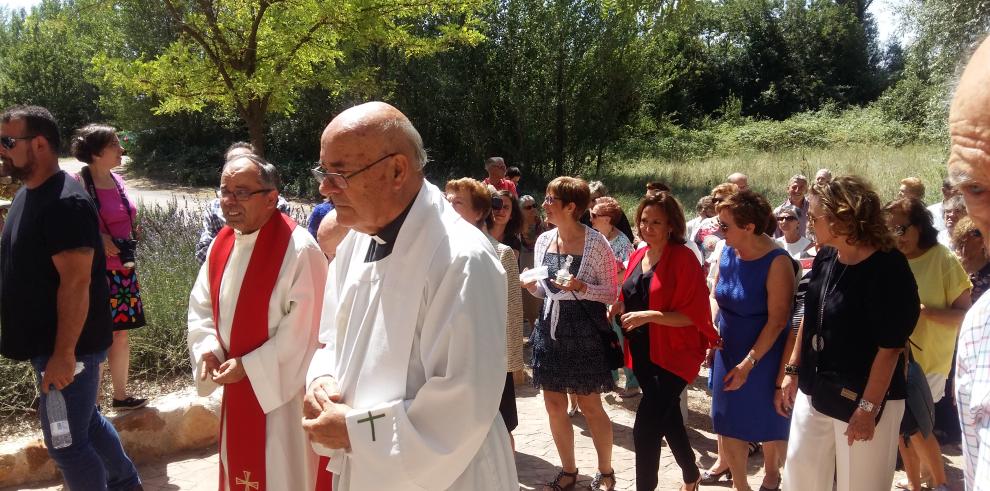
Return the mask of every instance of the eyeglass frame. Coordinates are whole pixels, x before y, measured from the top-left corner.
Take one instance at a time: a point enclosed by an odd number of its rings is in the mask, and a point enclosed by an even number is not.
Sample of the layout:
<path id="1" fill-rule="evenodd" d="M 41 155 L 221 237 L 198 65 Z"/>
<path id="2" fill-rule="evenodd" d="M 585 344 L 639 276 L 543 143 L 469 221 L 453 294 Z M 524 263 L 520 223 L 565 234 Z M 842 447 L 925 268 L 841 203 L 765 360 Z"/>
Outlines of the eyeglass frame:
<path id="1" fill-rule="evenodd" d="M 322 166 L 322 163 L 318 162 L 316 167 L 309 171 L 321 186 L 327 178 L 331 178 L 331 184 L 338 189 L 343 190 L 349 188 L 348 180 L 364 172 L 374 166 L 390 158 L 400 154 L 400 152 L 393 152 L 382 157 L 362 167 L 347 175 L 337 172 L 325 172 Z"/>
<path id="2" fill-rule="evenodd" d="M 776 219 L 777 222 L 794 220 L 795 221 L 799 220 L 798 219 L 798 218 L 793 216 L 787 215 L 789 216 L 777 216 Z"/>
<path id="3" fill-rule="evenodd" d="M 222 199 L 226 196 L 232 196 L 237 202 L 245 202 L 250 200 L 254 195 L 275 191 L 273 188 L 268 188 L 252 191 L 242 189 L 238 189 L 233 191 L 224 189 L 223 187 L 215 189 L 216 197 Z"/>
<path id="4" fill-rule="evenodd" d="M 16 146 L 18 140 L 30 140 L 40 135 L 36 134 L 27 136 L 19 137 L 6 136 L 0 137 L 0 145 L 7 150 L 13 150 Z"/>
<path id="5" fill-rule="evenodd" d="M 902 237 L 906 233 L 908 229 L 915 224 L 909 223 L 904 225 L 899 224 L 891 225 L 888 229 L 894 236 L 898 237 Z"/>

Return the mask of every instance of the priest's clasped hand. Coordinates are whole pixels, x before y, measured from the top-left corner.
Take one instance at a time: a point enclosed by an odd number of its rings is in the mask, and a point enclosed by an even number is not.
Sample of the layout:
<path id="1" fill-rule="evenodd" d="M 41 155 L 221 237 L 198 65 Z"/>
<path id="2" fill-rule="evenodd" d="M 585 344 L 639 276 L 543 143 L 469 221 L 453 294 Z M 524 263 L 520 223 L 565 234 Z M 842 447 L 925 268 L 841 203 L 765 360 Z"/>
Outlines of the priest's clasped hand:
<path id="1" fill-rule="evenodd" d="M 201 356 L 199 371 L 200 374 L 199 379 L 202 381 L 206 381 L 208 376 L 212 381 L 217 374 L 221 363 L 217 357 L 212 352 L 208 352 Z"/>
<path id="2" fill-rule="evenodd" d="M 304 400 L 304 416 L 302 420 L 303 428 L 308 434 L 311 441 L 333 449 L 350 449 L 350 443 L 346 423 L 346 416 L 351 408 L 345 404 L 339 403 L 341 396 L 336 380 L 328 375 L 316 379 L 311 383 Z"/>
<path id="3" fill-rule="evenodd" d="M 240 358 L 238 357 L 229 359 L 220 365 L 212 379 L 216 384 L 230 384 L 238 382 L 246 377 L 246 373 Z"/>

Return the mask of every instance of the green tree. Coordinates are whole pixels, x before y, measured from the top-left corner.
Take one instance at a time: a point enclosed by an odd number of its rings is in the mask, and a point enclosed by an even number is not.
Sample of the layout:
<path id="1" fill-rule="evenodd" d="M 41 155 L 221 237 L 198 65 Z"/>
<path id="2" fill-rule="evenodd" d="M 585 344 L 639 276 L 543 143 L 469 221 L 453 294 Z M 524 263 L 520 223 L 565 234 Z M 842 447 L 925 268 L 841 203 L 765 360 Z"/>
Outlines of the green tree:
<path id="1" fill-rule="evenodd" d="M 270 113 L 290 114 L 301 90 L 312 87 L 325 87 L 335 90 L 347 90 L 347 81 L 337 66 L 352 53 L 376 45 L 394 47 L 409 55 L 431 53 L 453 44 L 479 42 L 473 12 L 479 0 L 345 0 L 330 2 L 314 0 L 217 0 L 211 1 L 163 0 L 164 11 L 179 34 L 177 39 L 153 57 L 138 52 L 132 57 L 100 57 L 97 62 L 112 85 L 137 93 L 154 95 L 158 100 L 157 111 L 165 114 L 186 111 L 200 111 L 212 104 L 232 110 L 246 126 L 253 144 L 264 153 L 266 119 Z M 427 35 L 413 34 L 415 28 L 426 19 L 444 19 Z M 120 0 L 111 8 L 134 7 L 142 0 Z"/>
<path id="2" fill-rule="evenodd" d="M 0 60 L 0 106 L 19 104 L 32 104 L 47 107 L 59 121 L 65 138 L 77 127 L 102 118 L 97 102 L 99 90 L 82 76 L 87 70 L 93 53 L 80 34 L 74 19 L 72 1 L 46 0 L 33 8 L 29 15 L 24 9 L 0 16 Z"/>

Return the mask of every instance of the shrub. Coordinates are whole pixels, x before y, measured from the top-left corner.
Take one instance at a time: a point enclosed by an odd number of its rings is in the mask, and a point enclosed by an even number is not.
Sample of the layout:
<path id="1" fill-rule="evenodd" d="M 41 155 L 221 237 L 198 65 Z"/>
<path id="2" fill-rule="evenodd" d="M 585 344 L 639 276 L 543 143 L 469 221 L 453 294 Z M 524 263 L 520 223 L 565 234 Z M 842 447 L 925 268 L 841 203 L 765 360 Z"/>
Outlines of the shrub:
<path id="1" fill-rule="evenodd" d="M 183 208 L 174 202 L 167 206 L 140 207 L 138 215 L 142 235 L 137 254 L 139 276 L 148 325 L 131 332 L 131 373 L 134 378 L 160 378 L 191 373 L 186 342 L 186 315 L 189 295 L 200 266 L 194 256 L 195 244 L 201 229 L 201 204 L 187 202 Z M 0 393 L 5 395 L 0 402 L 0 415 L 6 416 L 29 408 L 36 394 L 35 384 L 30 364 L 0 358 Z"/>

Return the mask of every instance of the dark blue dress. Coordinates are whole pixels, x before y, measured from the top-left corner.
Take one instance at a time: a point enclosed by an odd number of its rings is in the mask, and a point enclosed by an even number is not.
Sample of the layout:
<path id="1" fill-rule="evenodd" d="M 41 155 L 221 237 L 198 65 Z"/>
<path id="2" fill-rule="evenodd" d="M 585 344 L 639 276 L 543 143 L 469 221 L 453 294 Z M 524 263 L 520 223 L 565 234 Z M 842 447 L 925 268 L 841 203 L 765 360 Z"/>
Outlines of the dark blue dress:
<path id="1" fill-rule="evenodd" d="M 736 391 L 724 391 L 723 379 L 728 371 L 744 360 L 759 336 L 768 319 L 768 297 L 766 283 L 772 261 L 779 255 L 788 255 L 783 249 L 775 249 L 758 259 L 750 261 L 741 260 L 731 246 L 725 246 L 720 259 L 718 283 L 715 288 L 715 296 L 719 306 L 718 322 L 724 346 L 715 356 L 712 372 L 712 415 L 714 431 L 718 434 L 750 442 L 761 442 L 788 439 L 790 420 L 777 414 L 773 405 L 776 379 L 788 329 L 784 329 L 772 347 L 752 370 L 743 386 Z"/>
<path id="2" fill-rule="evenodd" d="M 606 360 L 598 329 L 612 329 L 608 325 L 596 326 L 593 319 L 598 319 L 605 324 L 607 307 L 604 303 L 588 300 L 561 300 L 555 340 L 550 337 L 550 317 L 541 314 L 531 337 L 532 351 L 533 385 L 542 390 L 583 395 L 614 391 L 613 379 Z M 565 256 L 547 251 L 542 264 L 548 266 L 549 278 L 554 278 L 565 261 Z M 582 256 L 574 255 L 569 271 L 575 276 L 580 268 Z M 548 281 L 546 285 L 554 292 L 560 291 Z"/>

